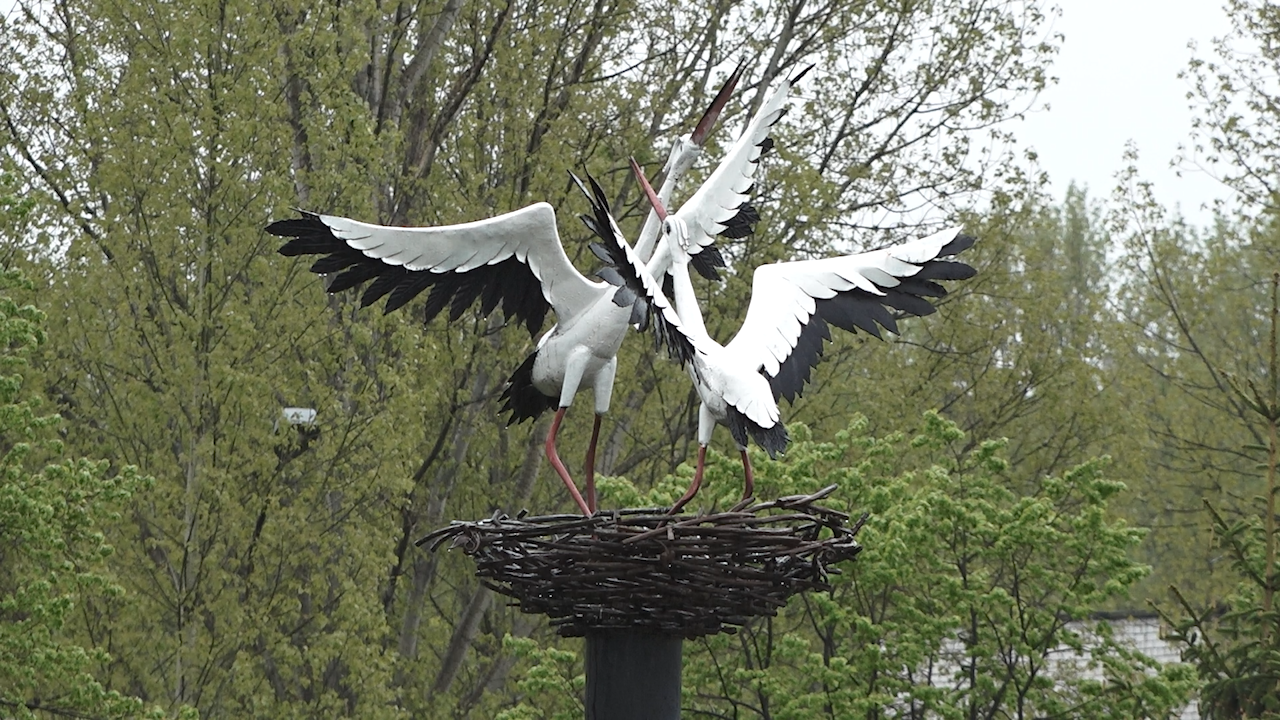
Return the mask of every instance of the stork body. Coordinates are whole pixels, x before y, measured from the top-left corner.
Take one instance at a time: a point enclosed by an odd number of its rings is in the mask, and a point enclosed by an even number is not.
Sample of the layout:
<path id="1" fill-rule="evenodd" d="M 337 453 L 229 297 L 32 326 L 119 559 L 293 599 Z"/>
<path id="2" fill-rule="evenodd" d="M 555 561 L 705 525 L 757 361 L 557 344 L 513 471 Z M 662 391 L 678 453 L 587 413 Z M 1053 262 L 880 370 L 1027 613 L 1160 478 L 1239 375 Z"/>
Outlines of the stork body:
<path id="1" fill-rule="evenodd" d="M 670 512 L 675 513 L 695 495 L 701 484 L 707 447 L 716 424 L 727 426 L 737 446 L 744 466 L 744 498 L 753 495 L 754 476 L 746 449 L 749 437 L 773 457 L 785 450 L 788 440 L 778 403 L 782 397 L 792 402 L 801 394 L 831 337 L 829 326 L 881 336 L 881 328 L 897 333 L 895 313 L 922 316 L 936 311 L 927 298 L 942 298 L 947 292 L 937 281 L 966 279 L 975 273 L 966 263 L 947 259 L 970 247 L 975 240 L 953 228 L 920 239 L 874 251 L 826 259 L 775 263 L 758 267 L 753 276 L 752 295 L 744 322 L 735 337 L 723 347 L 707 334 L 687 270 L 689 249 L 697 247 L 707 227 L 690 222 L 706 216 L 698 205 L 669 217 L 636 164 L 632 166 L 662 221 L 662 244 L 672 255 L 671 275 L 674 304 L 684 332 L 699 350 L 687 366 L 700 400 L 698 431 L 699 452 L 693 484 Z"/>
<path id="2" fill-rule="evenodd" d="M 620 308 L 613 304 L 607 292 L 602 294 L 595 307 L 588 308 L 577 322 L 555 327 L 541 339 L 535 351 L 532 375 L 534 387 L 549 398 L 557 398 L 561 407 L 568 407 L 580 387 L 588 386 L 593 389 L 597 414 L 605 414 L 610 406 L 612 387 L 616 370 L 616 356 L 627 331 L 626 320 L 629 315 L 629 308 Z"/>

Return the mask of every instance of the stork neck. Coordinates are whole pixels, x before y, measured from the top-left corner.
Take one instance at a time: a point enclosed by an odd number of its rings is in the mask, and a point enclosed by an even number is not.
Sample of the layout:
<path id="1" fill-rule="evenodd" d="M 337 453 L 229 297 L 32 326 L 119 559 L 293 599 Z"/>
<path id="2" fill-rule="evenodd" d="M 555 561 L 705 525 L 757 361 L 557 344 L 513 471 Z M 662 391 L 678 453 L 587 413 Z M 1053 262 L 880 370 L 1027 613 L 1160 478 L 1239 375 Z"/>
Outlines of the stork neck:
<path id="1" fill-rule="evenodd" d="M 688 271 L 688 260 L 684 262 L 672 262 L 670 270 L 673 280 L 674 304 L 677 315 L 684 326 L 685 333 L 696 342 L 710 340 L 706 330 L 702 314 L 698 305 Z M 661 250 L 671 252 L 664 242 Z"/>
<path id="2" fill-rule="evenodd" d="M 672 261 L 670 252 L 667 241 L 664 239 L 657 244 L 656 249 L 646 263 L 646 272 L 653 278 L 660 283 L 663 277 L 671 266 Z"/>
<path id="3" fill-rule="evenodd" d="M 638 258 L 643 262 L 649 262 L 653 254 L 655 245 L 661 224 L 657 217 L 656 211 L 651 209 L 634 248 Z"/>
<path id="4" fill-rule="evenodd" d="M 666 165 L 667 173 L 657 195 L 665 207 L 670 207 L 670 200 L 676 185 L 691 166 L 696 153 L 700 148 L 681 137 L 673 147 Z M 661 226 L 656 211 L 651 209 L 635 245 L 634 250 L 642 262 L 648 262 L 655 249 Z"/>

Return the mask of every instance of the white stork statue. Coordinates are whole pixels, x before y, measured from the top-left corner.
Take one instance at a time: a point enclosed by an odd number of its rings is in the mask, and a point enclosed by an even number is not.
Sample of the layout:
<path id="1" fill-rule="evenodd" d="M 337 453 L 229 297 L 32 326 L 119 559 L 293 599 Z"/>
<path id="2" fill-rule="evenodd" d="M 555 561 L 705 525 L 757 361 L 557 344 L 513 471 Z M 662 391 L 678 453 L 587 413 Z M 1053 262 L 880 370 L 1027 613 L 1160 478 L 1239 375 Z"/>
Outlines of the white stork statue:
<path id="1" fill-rule="evenodd" d="M 695 495 L 701 484 L 707 447 L 716 423 L 727 426 L 738 448 L 744 468 L 744 499 L 753 495 L 754 476 L 746 449 L 749 436 L 772 457 L 785 450 L 789 439 L 780 417 L 779 398 L 793 402 L 802 392 L 830 337 L 829 324 L 854 333 L 858 328 L 880 339 L 880 327 L 898 333 L 894 312 L 922 317 L 936 310 L 926 298 L 942 298 L 947 292 L 937 281 L 966 279 L 976 272 L 966 263 L 945 259 L 970 247 L 975 240 L 953 228 L 916 240 L 878 250 L 828 259 L 774 263 L 758 267 L 754 272 L 751 298 L 743 324 L 730 343 L 722 346 L 708 335 L 687 271 L 688 256 L 715 226 L 707 224 L 711 209 L 728 203 L 694 204 L 704 197 L 729 198 L 734 205 L 746 187 L 739 183 L 729 189 L 710 187 L 720 173 L 719 169 L 680 211 L 670 217 L 633 159 L 632 168 L 662 222 L 662 243 L 672 254 L 673 300 L 684 331 L 699 350 L 687 366 L 701 401 L 698 425 L 698 455 L 693 483 L 670 511 L 674 515 Z"/>
<path id="2" fill-rule="evenodd" d="M 279 251 L 287 256 L 330 253 L 312 266 L 313 273 L 342 271 L 328 291 L 354 286 L 350 276 L 376 278 L 361 300 L 366 306 L 389 292 L 388 311 L 396 309 L 427 287 L 433 288 L 427 300 L 428 321 L 448 304 L 453 321 L 478 298 L 485 315 L 502 303 L 506 316 L 523 319 L 532 332 L 539 328 L 548 305 L 555 310 L 559 322 L 539 340 L 536 349 L 515 372 L 504 394 L 508 409 L 518 417 L 533 417 L 557 401 L 559 405 L 544 447 L 548 458 L 584 515 L 594 513 L 594 485 L 587 484 L 592 503 L 585 501 L 557 454 L 556 437 L 562 420 L 578 389 L 586 384 L 594 389 L 598 433 L 600 416 L 608 410 L 616 366 L 616 355 L 630 323 L 654 329 L 656 344 L 666 344 L 672 357 L 686 363 L 693 361 L 694 347 L 678 328 L 679 320 L 651 278 L 659 268 L 646 269 L 618 231 L 599 186 L 591 179 L 592 192 L 572 177 L 591 202 L 593 214 L 582 219 L 606 244 L 592 244 L 593 251 L 611 264 L 598 274 L 608 282 L 588 280 L 571 264 L 560 243 L 553 208 L 545 202 L 482 221 L 449 226 L 405 228 L 372 225 L 343 218 L 306 213 L 301 218 L 274 222 L 265 229 L 275 235 L 294 238 Z M 591 468 L 594 446 L 587 457 Z"/>
<path id="3" fill-rule="evenodd" d="M 584 514 L 595 513 L 594 460 L 602 417 L 609 409 L 616 368 L 616 356 L 628 327 L 650 312 L 635 308 L 637 286 L 629 291 L 585 278 L 568 260 L 557 233 L 554 209 L 547 203 L 540 203 L 482 221 L 446 226 L 408 228 L 373 225 L 345 218 L 304 212 L 301 218 L 274 222 L 265 229 L 274 235 L 294 238 L 279 250 L 285 256 L 320 254 L 309 270 L 318 274 L 337 273 L 325 289 L 334 294 L 372 280 L 362 293 L 361 306 L 369 306 L 386 296 L 385 313 L 398 309 L 429 287 L 424 322 L 429 322 L 448 306 L 450 322 L 456 320 L 479 299 L 481 314 L 488 315 L 501 303 L 504 316 L 524 322 L 532 337 L 541 330 L 548 307 L 555 311 L 557 322 L 510 378 L 503 393 L 503 412 L 511 413 L 508 425 L 538 417 L 544 411 L 557 408 L 544 448 L 549 461 Z M 594 390 L 595 418 L 586 458 L 585 500 L 559 457 L 556 444 L 559 427 L 578 390 L 587 385 Z M 664 189 L 668 194 L 696 158 L 741 75 L 740 66 L 724 85 L 690 136 L 678 140 L 670 156 Z M 612 242 L 624 243 L 603 202 L 603 194 L 587 192 L 594 214 L 582 218 L 606 243 L 592 249 L 616 267 L 609 280 L 621 285 L 628 261 L 642 262 L 628 246 L 626 256 L 612 257 Z M 639 278 L 661 277 L 666 272 L 670 255 L 664 252 L 652 256 L 649 268 L 640 265 Z M 712 244 L 705 270 L 714 278 L 714 265 L 724 263 Z M 728 227 L 736 229 L 751 218 L 738 213 Z M 668 336 L 661 321 L 654 323 L 660 339 Z M 647 242 L 650 253 L 657 226 Z"/>

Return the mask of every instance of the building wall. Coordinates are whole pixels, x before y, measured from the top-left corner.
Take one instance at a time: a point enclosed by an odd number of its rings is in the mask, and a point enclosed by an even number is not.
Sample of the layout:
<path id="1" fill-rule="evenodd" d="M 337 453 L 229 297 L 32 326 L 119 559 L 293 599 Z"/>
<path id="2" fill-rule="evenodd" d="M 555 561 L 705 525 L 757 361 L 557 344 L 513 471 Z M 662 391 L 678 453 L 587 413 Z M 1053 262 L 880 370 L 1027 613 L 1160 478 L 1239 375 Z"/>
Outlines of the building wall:
<path id="1" fill-rule="evenodd" d="M 1161 637 L 1159 618 L 1152 616 L 1131 616 L 1106 619 L 1116 640 L 1123 643 L 1162 664 L 1181 663 L 1179 647 Z M 1056 678 L 1081 677 L 1102 682 L 1104 678 L 1101 668 L 1091 665 L 1087 653 L 1082 656 L 1065 646 L 1049 652 L 1048 676 Z M 962 644 L 957 641 L 950 647 L 944 646 L 942 655 L 938 664 L 923 671 L 928 681 L 936 685 L 953 682 L 966 655 Z M 1097 621 L 1069 623 L 1068 628 L 1078 633 L 1087 640 Z M 1179 720 L 1199 720 L 1198 703 L 1193 700 L 1178 716 Z"/>
<path id="2" fill-rule="evenodd" d="M 1117 641 L 1124 643 L 1162 664 L 1179 663 L 1181 659 L 1179 647 L 1161 637 L 1160 623 L 1156 616 L 1130 617 L 1107 620 Z M 1061 648 L 1056 652 L 1062 664 L 1062 672 L 1077 672 L 1087 678 L 1102 681 L 1104 676 L 1099 668 L 1086 666 L 1070 649 Z M 1179 715 L 1179 720 L 1199 720 L 1198 702 L 1193 700 Z M 1069 628 L 1086 636 L 1094 622 L 1070 623 Z"/>

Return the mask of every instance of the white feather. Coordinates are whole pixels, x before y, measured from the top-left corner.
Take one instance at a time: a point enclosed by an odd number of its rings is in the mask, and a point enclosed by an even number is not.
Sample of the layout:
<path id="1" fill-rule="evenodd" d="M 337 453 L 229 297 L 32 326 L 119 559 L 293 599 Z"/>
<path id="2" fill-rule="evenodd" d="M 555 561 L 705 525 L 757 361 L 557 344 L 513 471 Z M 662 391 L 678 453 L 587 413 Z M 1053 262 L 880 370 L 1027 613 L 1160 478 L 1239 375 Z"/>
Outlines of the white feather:
<path id="1" fill-rule="evenodd" d="M 704 184 L 682 206 L 676 215 L 685 221 L 689 227 L 702 232 L 692 232 L 690 253 L 695 254 L 713 242 L 715 235 L 724 230 L 726 222 L 734 217 L 740 207 L 748 198 L 746 194 L 753 185 L 761 150 L 759 146 L 767 137 L 781 114 L 791 88 L 791 82 L 788 78 L 764 102 L 734 145 Z"/>
<path id="2" fill-rule="evenodd" d="M 548 203 L 540 202 L 518 210 L 483 220 L 453 225 L 408 228 L 375 225 L 333 216 L 319 216 L 336 236 L 369 257 L 414 271 L 449 272 L 466 272 L 482 266 L 496 264 L 512 257 L 527 265 L 541 283 L 543 294 L 562 321 L 584 311 L 598 296 L 603 284 L 587 280 L 570 262 L 561 245 L 557 230 L 554 210 Z"/>
<path id="3" fill-rule="evenodd" d="M 796 347 L 803 327 L 810 322 L 816 309 L 815 300 L 833 297 L 837 293 L 854 287 L 877 296 L 884 296 L 884 289 L 899 286 L 901 279 L 916 276 L 924 263 L 937 258 L 937 253 L 959 233 L 958 227 L 889 248 L 827 259 L 777 263 L 757 267 L 753 280 L 752 297 L 742 327 L 726 347 L 731 353 L 763 367 L 770 376 L 775 375 Z"/>

